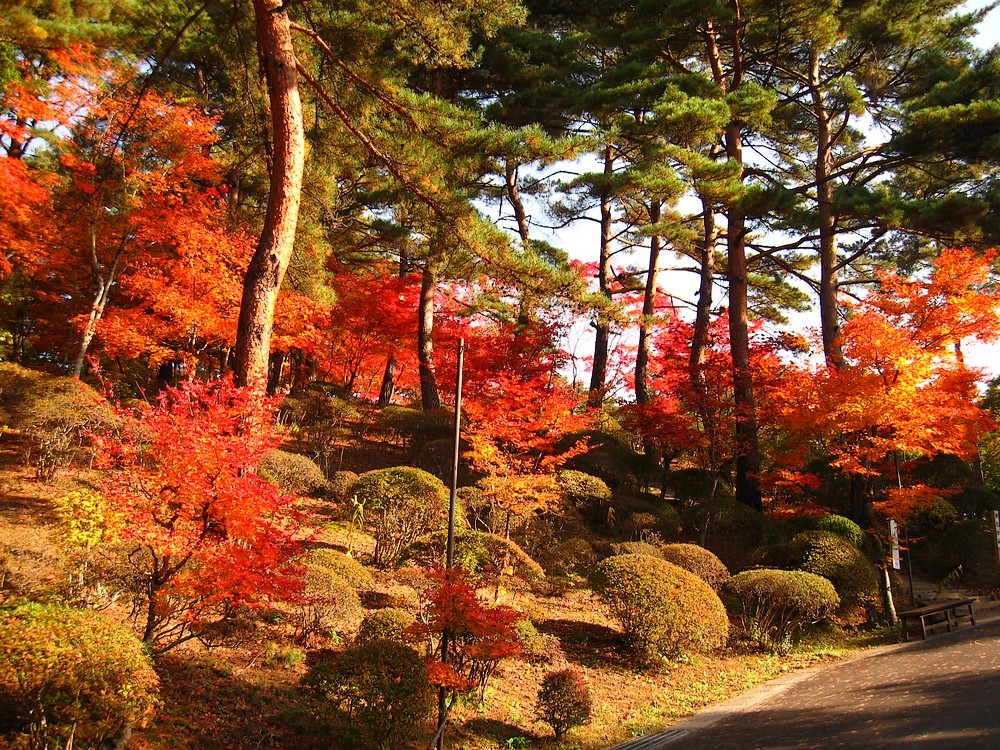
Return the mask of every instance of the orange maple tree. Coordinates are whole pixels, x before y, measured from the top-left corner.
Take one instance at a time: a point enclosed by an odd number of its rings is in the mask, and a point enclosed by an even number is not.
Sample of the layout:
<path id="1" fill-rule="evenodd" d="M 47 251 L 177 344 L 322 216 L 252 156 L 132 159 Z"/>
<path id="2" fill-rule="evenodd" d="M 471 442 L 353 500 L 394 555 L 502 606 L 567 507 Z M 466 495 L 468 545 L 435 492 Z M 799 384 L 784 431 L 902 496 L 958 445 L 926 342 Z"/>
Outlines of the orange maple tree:
<path id="1" fill-rule="evenodd" d="M 93 436 L 99 450 L 98 467 L 106 473 L 101 489 L 111 513 L 122 519 L 116 535 L 130 548 L 127 560 L 134 568 L 143 588 L 136 592 L 135 615 L 144 641 L 161 651 L 202 634 L 213 625 L 230 620 L 242 606 L 255 608 L 273 600 L 293 598 L 303 590 L 301 571 L 294 558 L 299 551 L 296 497 L 285 494 L 255 473 L 260 459 L 279 444 L 273 421 L 274 404 L 252 389 L 238 389 L 225 380 L 206 383 L 191 380 L 164 391 L 156 404 L 115 408 L 120 427 L 116 434 Z"/>
<path id="2" fill-rule="evenodd" d="M 147 356 L 151 364 L 232 340 L 234 333 L 233 308 L 239 305 L 240 272 L 246 261 L 249 241 L 224 225 L 220 167 L 210 154 L 217 137 L 215 120 L 196 107 L 136 84 L 136 70 L 118 61 L 91 73 L 88 107 L 64 126 L 65 134 L 50 145 L 57 158 L 41 162 L 55 165 L 50 175 L 31 175 L 50 190 L 49 210 L 31 227 L 30 241 L 21 241 L 12 262 L 31 282 L 35 338 L 45 349 L 58 352 L 79 373 L 94 341 L 101 343 L 110 356 Z"/>
<path id="3" fill-rule="evenodd" d="M 978 406 L 977 385 L 982 373 L 966 366 L 960 354 L 962 340 L 994 341 L 1000 333 L 1000 292 L 989 282 L 991 253 L 981 256 L 962 248 L 941 253 L 927 279 L 905 280 L 893 274 L 881 274 L 882 288 L 852 306 L 850 320 L 843 326 L 840 338 L 846 364 L 840 368 L 822 367 L 787 381 L 779 414 L 790 441 L 785 456 L 799 460 L 807 450 L 829 455 L 832 466 L 864 483 L 864 494 L 871 498 L 875 478 L 890 471 L 886 464 L 897 452 L 928 456 L 947 454 L 971 459 L 982 436 L 996 426 L 989 414 Z M 924 493 L 916 487 L 888 494 L 878 509 L 890 517 L 903 517 L 919 506 Z"/>

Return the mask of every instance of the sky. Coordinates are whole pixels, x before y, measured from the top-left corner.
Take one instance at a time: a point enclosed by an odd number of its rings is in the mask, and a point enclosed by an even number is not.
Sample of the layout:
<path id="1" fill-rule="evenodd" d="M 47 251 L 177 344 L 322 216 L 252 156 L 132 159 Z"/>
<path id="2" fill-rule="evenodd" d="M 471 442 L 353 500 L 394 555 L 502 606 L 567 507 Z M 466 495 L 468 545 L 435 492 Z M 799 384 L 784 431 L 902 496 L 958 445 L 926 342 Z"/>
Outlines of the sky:
<path id="1" fill-rule="evenodd" d="M 978 26 L 979 34 L 977 41 L 982 48 L 988 48 L 996 44 L 1000 43 L 1000 7 L 991 11 L 983 22 Z M 965 6 L 971 10 L 974 10 L 988 6 L 994 0 L 971 0 Z"/>

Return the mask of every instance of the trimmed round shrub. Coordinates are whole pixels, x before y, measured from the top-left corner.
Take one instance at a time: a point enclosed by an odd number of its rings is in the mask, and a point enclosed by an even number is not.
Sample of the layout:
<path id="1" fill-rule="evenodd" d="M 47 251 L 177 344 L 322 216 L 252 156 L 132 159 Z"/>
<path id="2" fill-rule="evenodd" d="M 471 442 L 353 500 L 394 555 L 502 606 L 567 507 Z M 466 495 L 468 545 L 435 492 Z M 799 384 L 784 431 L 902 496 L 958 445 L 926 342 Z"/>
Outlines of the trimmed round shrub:
<path id="1" fill-rule="evenodd" d="M 599 478 L 613 490 L 633 488 L 642 483 L 641 479 L 649 473 L 649 462 L 645 456 L 635 452 L 627 435 L 610 420 L 605 417 L 605 425 L 600 429 L 572 433 L 564 436 L 556 443 L 556 453 L 561 453 L 573 447 L 582 439 L 586 439 L 590 447 L 586 453 L 572 457 L 566 464 L 567 470 L 577 470 Z"/>
<path id="2" fill-rule="evenodd" d="M 492 577 L 497 577 L 507 572 L 529 583 L 534 583 L 544 579 L 544 572 L 539 564 L 534 561 L 514 542 L 494 534 L 464 529 L 456 531 L 454 553 L 455 563 L 470 573 Z M 447 544 L 447 531 L 438 531 L 423 536 L 408 546 L 400 556 L 400 564 L 414 564 L 423 568 L 445 563 Z"/>
<path id="3" fill-rule="evenodd" d="M 672 657 L 687 652 L 707 652 L 725 645 L 728 633 L 728 618 L 718 595 L 702 580 L 692 573 L 664 560 L 644 555 L 621 555 L 608 558 L 598 565 L 591 576 L 591 585 L 644 657 L 652 659 L 662 656 Z"/>
<path id="4" fill-rule="evenodd" d="M 320 467 L 308 457 L 300 454 L 279 450 L 275 450 L 268 454 L 259 462 L 258 471 L 262 477 L 280 486 L 283 492 L 300 495 L 322 495 L 327 493 L 327 481 Z"/>
<path id="5" fill-rule="evenodd" d="M 680 514 L 674 506 L 665 503 L 658 512 L 658 529 L 662 537 L 666 539 L 675 538 L 679 535 L 682 527 L 682 523 Z"/>
<path id="6" fill-rule="evenodd" d="M 571 469 L 565 469 L 558 472 L 557 477 L 558 486 L 564 500 L 571 503 L 596 522 L 611 525 L 613 521 L 612 492 L 606 483 L 601 478 L 579 471 Z"/>
<path id="7" fill-rule="evenodd" d="M 625 555 L 632 554 L 649 556 L 663 559 L 660 548 L 656 545 L 647 542 L 637 541 L 629 541 L 613 544 L 611 545 L 615 555 Z"/>
<path id="8" fill-rule="evenodd" d="M 580 471 L 568 469 L 557 472 L 557 479 L 560 489 L 567 498 L 582 504 L 606 503 L 612 499 L 612 493 L 609 487 L 602 479 Z"/>
<path id="9" fill-rule="evenodd" d="M 545 565 L 550 582 L 553 577 L 567 578 L 573 576 L 587 576 L 598 560 L 598 556 L 591 543 L 581 537 L 572 537 L 548 548 L 542 561 Z"/>
<path id="10" fill-rule="evenodd" d="M 48 482 L 52 481 L 60 470 L 91 455 L 91 449 L 85 446 L 85 434 L 90 431 L 98 433 L 109 430 L 113 422 L 112 410 L 94 389 L 74 378 L 61 376 L 42 375 L 36 374 L 13 378 L 19 383 L 11 383 L 12 391 L 23 387 L 23 396 L 13 407 L 14 425 L 20 429 L 26 438 L 27 462 L 35 467 L 37 479 Z"/>
<path id="11" fill-rule="evenodd" d="M 865 549 L 866 542 L 864 532 L 858 524 L 846 517 L 834 514 L 830 514 L 817 518 L 813 525 L 815 530 L 833 533 L 846 539 L 859 549 Z"/>
<path id="12" fill-rule="evenodd" d="M 959 521 L 959 513 L 953 504 L 944 498 L 935 498 L 925 505 L 919 508 L 914 512 L 910 525 L 910 536 L 918 535 L 920 536 L 931 535 L 937 536 L 943 534 L 946 530 Z"/>
<path id="13" fill-rule="evenodd" d="M 157 700 L 158 680 L 151 661 L 142 644 L 130 630 L 100 613 L 57 605 L 26 604 L 0 613 L 0 731 L 27 732 L 29 749 L 34 750 L 68 746 L 69 737 L 78 747 L 101 747 L 103 743 L 125 742 L 133 726 L 141 725 L 151 714 Z"/>
<path id="14" fill-rule="evenodd" d="M 428 681 L 427 669 L 423 659 L 410 647 L 386 639 L 356 644 L 342 651 L 321 651 L 311 657 L 307 674 L 303 678 L 304 685 L 328 701 L 331 717 L 345 735 L 345 746 L 378 750 L 393 750 L 404 746 L 419 722 L 430 714 L 435 695 Z"/>
<path id="15" fill-rule="evenodd" d="M 339 576 L 352 585 L 355 589 L 362 590 L 370 589 L 375 584 L 375 578 L 372 572 L 356 559 L 340 551 L 327 548 L 321 548 L 310 551 L 307 561 L 311 567 L 323 568 Z"/>
<path id="16" fill-rule="evenodd" d="M 996 585 L 996 560 L 995 543 L 993 539 L 992 518 L 962 520 L 953 524 L 936 540 L 928 540 L 914 555 L 914 563 L 930 569 L 934 576 L 944 583 L 960 582 L 967 585 Z"/>
<path id="17" fill-rule="evenodd" d="M 357 481 L 358 475 L 354 472 L 346 470 L 341 470 L 334 473 L 328 483 L 327 488 L 328 496 L 332 499 L 339 502 L 349 499 L 352 490 L 354 485 Z"/>
<path id="18" fill-rule="evenodd" d="M 307 570 L 305 594 L 306 600 L 301 609 L 301 622 L 297 636 L 299 641 L 304 641 L 314 634 L 327 637 L 353 627 L 361 617 L 362 607 L 357 590 L 346 580 L 335 572 L 321 566 L 309 566 Z"/>
<path id="19" fill-rule="evenodd" d="M 975 516 L 987 513 L 993 510 L 1000 509 L 1000 494 L 986 487 L 967 486 L 959 494 L 950 497 L 952 504 L 963 514 L 967 516 Z"/>
<path id="20" fill-rule="evenodd" d="M 729 570 L 715 554 L 708 550 L 697 545 L 684 543 L 664 544 L 659 549 L 662 558 L 696 575 L 711 586 L 717 592 L 730 577 Z"/>
<path id="21" fill-rule="evenodd" d="M 874 567 L 862 551 L 842 536 L 824 531 L 813 531 L 799 533 L 791 540 L 791 547 L 794 558 L 798 561 L 797 567 L 804 571 L 822 576 L 830 580 L 840 597 L 840 608 L 837 613 L 842 617 L 853 618 L 859 610 L 863 610 L 878 602 L 878 584 Z"/>
<path id="22" fill-rule="evenodd" d="M 441 410 L 428 412 L 421 409 L 397 406 L 386 406 L 378 413 L 378 424 L 395 437 L 404 451 L 408 451 L 419 445 L 450 437 L 453 427 L 451 415 Z"/>
<path id="23" fill-rule="evenodd" d="M 731 578 L 726 587 L 742 604 L 742 623 L 748 634 L 760 647 L 773 652 L 784 653 L 788 651 L 796 633 L 808 625 L 819 621 L 833 612 L 839 604 L 839 597 L 831 582 L 822 576 L 802 571 L 758 569 L 742 572 Z"/>
<path id="24" fill-rule="evenodd" d="M 568 668 L 547 674 L 539 690 L 537 704 L 537 712 L 540 719 L 552 726 L 557 741 L 561 741 L 568 730 L 588 722 L 592 712 L 592 701 L 589 688 L 582 675 L 574 669 Z"/>
<path id="25" fill-rule="evenodd" d="M 447 527 L 449 508 L 449 492 L 441 480 L 425 471 L 412 467 L 400 466 L 366 472 L 359 477 L 352 490 L 352 498 L 358 518 L 363 528 L 375 538 L 376 544 L 372 562 L 377 566 L 385 566 L 393 564 L 403 549 L 422 535 Z M 456 517 L 460 517 L 461 511 L 456 508 Z"/>
<path id="26" fill-rule="evenodd" d="M 388 607 L 367 613 L 362 620 L 356 639 L 357 643 L 365 643 L 375 641 L 390 641 L 398 643 L 404 643 L 403 630 L 416 622 L 416 617 L 410 612 L 406 610 L 392 607 Z"/>

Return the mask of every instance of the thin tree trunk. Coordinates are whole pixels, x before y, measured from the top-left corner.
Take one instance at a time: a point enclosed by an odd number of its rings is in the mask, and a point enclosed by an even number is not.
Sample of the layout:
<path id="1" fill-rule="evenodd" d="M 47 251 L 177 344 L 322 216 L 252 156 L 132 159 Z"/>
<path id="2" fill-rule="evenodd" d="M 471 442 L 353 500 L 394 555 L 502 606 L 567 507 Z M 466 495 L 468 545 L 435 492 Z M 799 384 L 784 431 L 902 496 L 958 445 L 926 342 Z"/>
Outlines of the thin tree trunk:
<path id="1" fill-rule="evenodd" d="M 719 447 L 718 422 L 714 408 L 708 401 L 705 373 L 713 301 L 718 231 L 714 209 L 703 196 L 703 235 L 699 250 L 699 290 L 689 363 L 689 378 L 694 392 L 699 398 L 698 411 L 707 440 L 709 470 L 716 479 L 719 471 Z"/>
<path id="2" fill-rule="evenodd" d="M 517 165 L 509 161 L 505 164 L 505 184 L 506 194 L 514 212 L 518 233 L 523 251 L 528 252 L 530 245 L 530 231 L 528 217 L 519 189 L 517 178 Z M 517 322 L 515 330 L 515 337 L 522 336 L 528 329 L 531 323 L 534 295 L 523 289 L 519 302 Z"/>
<path id="3" fill-rule="evenodd" d="M 286 8 L 277 0 L 253 0 L 257 26 L 257 45 L 260 64 L 263 70 L 269 97 L 274 144 L 268 203 L 263 230 L 245 278 L 238 324 L 234 372 L 240 385 L 264 384 L 266 380 L 274 311 L 279 290 L 293 250 L 299 208 L 305 152 L 305 144 L 295 56 Z"/>
<path id="4" fill-rule="evenodd" d="M 708 343 L 714 290 L 715 262 L 718 234 L 714 210 L 703 197 L 703 235 L 699 250 L 699 286 L 697 306 L 689 361 L 693 377 L 699 376 L 705 361 Z"/>
<path id="5" fill-rule="evenodd" d="M 661 248 L 661 237 L 657 234 L 651 234 L 649 244 L 649 257 L 643 301 L 642 316 L 640 320 L 639 339 L 635 368 L 635 392 L 636 402 L 640 404 L 648 403 L 650 397 L 648 379 L 648 366 L 651 349 L 651 330 L 655 313 L 655 300 L 658 281 L 659 259 Z M 658 224 L 661 216 L 661 202 L 652 200 L 649 207 L 649 218 L 652 225 Z"/>
<path id="6" fill-rule="evenodd" d="M 594 408 L 602 407 L 605 393 L 610 340 L 610 321 L 604 313 L 598 313 L 596 322 L 595 345 L 588 399 L 588 405 Z M 600 240 L 598 274 L 599 290 L 606 298 L 611 299 L 611 258 L 612 216 L 610 187 L 606 185 L 602 188 L 600 199 Z M 614 160 L 611 146 L 607 145 L 604 154 L 604 175 L 609 178 L 613 171 Z"/>
<path id="7" fill-rule="evenodd" d="M 73 368 L 73 376 L 77 378 L 81 377 L 89 348 L 95 336 L 110 296 L 111 290 L 117 278 L 118 269 L 128 243 L 129 236 L 127 230 L 124 231 L 105 278 L 98 255 L 96 218 L 91 222 L 90 241 L 90 259 L 95 288 L 95 294 L 83 332 Z"/>
<path id="8" fill-rule="evenodd" d="M 429 260 L 424 265 L 422 276 L 418 315 L 418 345 L 419 377 L 422 407 L 425 412 L 440 409 L 441 403 L 436 381 L 434 357 L 433 325 L 434 321 L 434 300 L 437 283 Z"/>
<path id="9" fill-rule="evenodd" d="M 810 53 L 810 85 L 812 90 L 813 108 L 816 124 L 817 145 L 815 170 L 819 231 L 821 277 L 819 295 L 822 337 L 825 357 L 829 366 L 839 368 L 843 363 L 843 355 L 838 340 L 840 330 L 838 300 L 837 219 L 833 209 L 833 182 L 830 176 L 833 156 L 831 119 L 821 87 L 821 64 L 819 52 L 815 47 Z"/>

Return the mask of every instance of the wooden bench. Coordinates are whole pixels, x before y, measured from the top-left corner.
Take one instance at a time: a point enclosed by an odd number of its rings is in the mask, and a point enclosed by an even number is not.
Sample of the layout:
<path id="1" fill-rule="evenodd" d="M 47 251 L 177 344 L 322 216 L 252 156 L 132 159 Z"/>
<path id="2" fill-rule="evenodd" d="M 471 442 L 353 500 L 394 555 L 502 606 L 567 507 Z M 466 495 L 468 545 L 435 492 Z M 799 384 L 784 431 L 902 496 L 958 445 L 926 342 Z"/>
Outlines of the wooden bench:
<path id="1" fill-rule="evenodd" d="M 910 629 L 908 625 L 910 621 L 919 622 L 922 639 L 926 639 L 929 633 L 945 628 L 950 632 L 957 626 L 965 622 L 975 625 L 975 618 L 973 610 L 973 599 L 960 599 L 956 600 L 945 600 L 917 608 L 897 613 L 902 629 L 905 641 L 910 641 Z"/>

